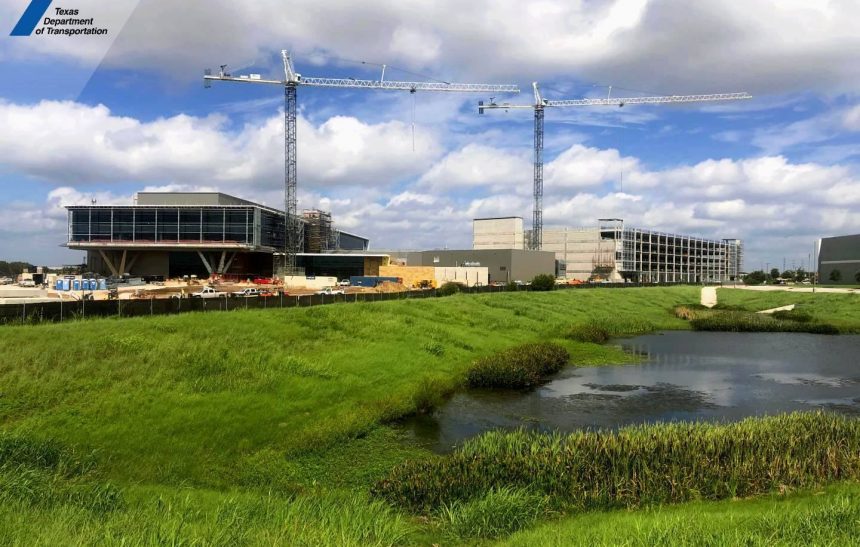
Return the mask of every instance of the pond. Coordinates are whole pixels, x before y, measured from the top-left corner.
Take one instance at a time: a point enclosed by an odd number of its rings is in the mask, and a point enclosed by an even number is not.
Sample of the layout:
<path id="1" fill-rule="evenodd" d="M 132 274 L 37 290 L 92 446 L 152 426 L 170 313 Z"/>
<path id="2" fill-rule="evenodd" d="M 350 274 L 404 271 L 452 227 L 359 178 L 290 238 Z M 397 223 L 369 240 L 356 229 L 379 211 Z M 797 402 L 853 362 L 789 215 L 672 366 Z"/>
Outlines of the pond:
<path id="1" fill-rule="evenodd" d="M 411 417 L 398 424 L 422 445 L 437 452 L 447 452 L 466 439 L 492 429 L 512 429 L 520 427 L 545 431 L 572 431 L 585 428 L 615 428 L 629 424 L 685 420 L 727 420 L 799 410 L 827 409 L 860 416 L 860 335 L 830 336 L 792 333 L 732 333 L 679 331 L 660 333 L 609 342 L 644 356 L 642 364 L 598 367 L 567 367 L 546 384 L 531 391 L 471 390 L 457 394 L 432 413 Z"/>

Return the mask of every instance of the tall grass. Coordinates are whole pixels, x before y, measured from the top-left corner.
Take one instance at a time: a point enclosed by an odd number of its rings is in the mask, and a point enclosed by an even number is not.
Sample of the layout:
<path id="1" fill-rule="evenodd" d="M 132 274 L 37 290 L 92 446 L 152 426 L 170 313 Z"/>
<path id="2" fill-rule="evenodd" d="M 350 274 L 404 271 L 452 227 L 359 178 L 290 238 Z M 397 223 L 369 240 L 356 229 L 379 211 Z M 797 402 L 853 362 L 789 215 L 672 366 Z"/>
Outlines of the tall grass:
<path id="1" fill-rule="evenodd" d="M 559 371 L 569 361 L 569 355 L 566 349 L 554 343 L 545 342 L 520 345 L 479 359 L 474 362 L 467 375 L 468 382 L 471 387 L 522 388 L 533 386 L 539 383 L 549 375 Z"/>
<path id="2" fill-rule="evenodd" d="M 457 501 L 443 505 L 439 513 L 439 521 L 447 533 L 455 540 L 466 540 L 476 538 L 488 539 L 501 537 L 531 526 L 547 513 L 548 507 L 546 498 L 528 490 L 520 488 L 501 487 L 492 489 L 480 498 L 466 502 Z"/>
<path id="3" fill-rule="evenodd" d="M 704 499 L 743 497 L 782 488 L 798 488 L 834 480 L 860 478 L 860 419 L 820 412 L 797 413 L 725 424 L 691 423 L 658 424 L 625 428 L 615 432 L 579 432 L 567 435 L 520 431 L 511 433 L 491 432 L 469 441 L 449 456 L 432 460 L 408 462 L 396 468 L 373 488 L 376 494 L 394 503 L 415 510 L 428 510 L 456 500 L 470 500 L 498 487 L 528 487 L 570 506 L 583 509 L 623 507 Z"/>
<path id="4" fill-rule="evenodd" d="M 21 503 L 30 506 L 52 507 L 57 505 L 68 504 L 99 513 L 116 510 L 124 505 L 122 491 L 112 483 L 92 482 L 94 459 L 91 455 L 80 457 L 73 451 L 52 440 L 35 439 L 25 435 L 0 432 L 0 504 Z"/>

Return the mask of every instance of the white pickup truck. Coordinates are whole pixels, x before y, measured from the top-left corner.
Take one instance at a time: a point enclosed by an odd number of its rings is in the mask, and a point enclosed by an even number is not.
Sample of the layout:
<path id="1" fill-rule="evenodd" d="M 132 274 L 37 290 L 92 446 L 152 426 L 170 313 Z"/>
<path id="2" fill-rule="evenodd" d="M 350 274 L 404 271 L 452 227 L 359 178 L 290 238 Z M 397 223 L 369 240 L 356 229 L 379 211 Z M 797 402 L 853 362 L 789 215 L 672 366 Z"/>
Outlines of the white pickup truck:
<path id="1" fill-rule="evenodd" d="M 193 293 L 189 296 L 192 298 L 220 298 L 225 296 L 225 293 L 218 291 L 215 288 L 208 286 L 202 288 L 199 292 Z"/>
<path id="2" fill-rule="evenodd" d="M 246 298 L 255 297 L 260 297 L 260 290 L 257 288 L 246 288 L 238 292 L 237 290 L 231 294 L 236 297 L 242 297 Z"/>
<path id="3" fill-rule="evenodd" d="M 335 287 L 326 287 L 316 292 L 316 294 L 321 295 L 337 295 L 339 294 L 342 295 L 346 293 L 343 289 L 339 289 Z"/>

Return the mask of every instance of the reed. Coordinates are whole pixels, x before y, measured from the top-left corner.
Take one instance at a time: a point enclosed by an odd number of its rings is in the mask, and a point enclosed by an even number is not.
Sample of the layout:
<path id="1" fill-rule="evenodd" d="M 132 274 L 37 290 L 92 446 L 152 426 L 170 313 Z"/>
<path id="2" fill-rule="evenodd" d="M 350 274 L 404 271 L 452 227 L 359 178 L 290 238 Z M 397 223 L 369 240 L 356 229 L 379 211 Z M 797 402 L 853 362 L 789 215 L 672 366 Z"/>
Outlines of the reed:
<path id="1" fill-rule="evenodd" d="M 395 504 L 418 511 L 431 510 L 446 504 L 479 498 L 496 487 L 529 488 L 556 503 L 578 509 L 603 509 L 707 499 L 741 498 L 769 491 L 807 487 L 835 480 L 860 478 L 860 419 L 818 412 L 788 414 L 764 418 L 753 418 L 730 424 L 680 423 L 634 426 L 613 432 L 584 431 L 566 435 L 523 431 L 491 432 L 470 441 L 449 456 L 429 460 L 405 462 L 374 486 L 375 494 Z"/>

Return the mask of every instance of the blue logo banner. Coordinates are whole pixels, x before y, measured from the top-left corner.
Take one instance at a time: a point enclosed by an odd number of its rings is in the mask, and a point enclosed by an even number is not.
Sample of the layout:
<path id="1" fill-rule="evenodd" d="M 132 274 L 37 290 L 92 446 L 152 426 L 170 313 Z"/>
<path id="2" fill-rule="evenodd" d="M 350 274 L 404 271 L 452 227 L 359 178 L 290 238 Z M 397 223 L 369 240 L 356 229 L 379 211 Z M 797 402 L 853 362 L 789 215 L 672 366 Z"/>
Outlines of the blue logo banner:
<path id="1" fill-rule="evenodd" d="M 31 2 L 16 25 L 11 32 L 10 36 L 30 36 L 51 3 L 52 0 L 31 0 Z"/>

